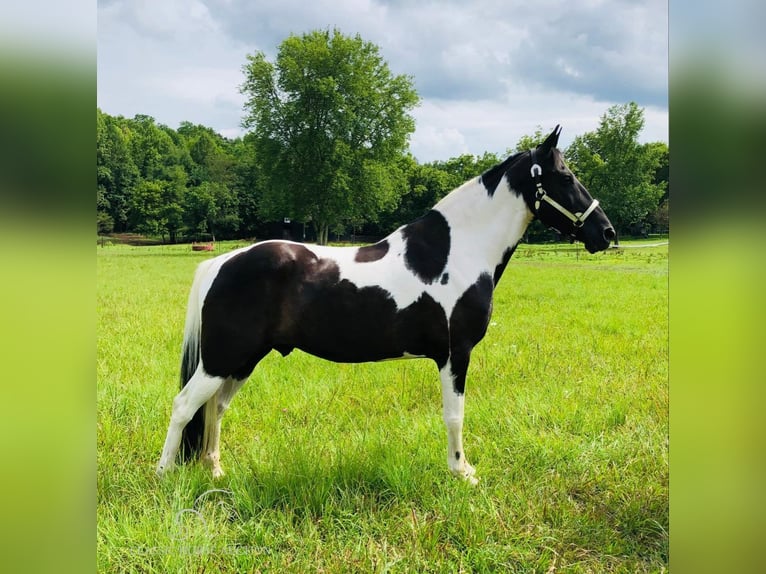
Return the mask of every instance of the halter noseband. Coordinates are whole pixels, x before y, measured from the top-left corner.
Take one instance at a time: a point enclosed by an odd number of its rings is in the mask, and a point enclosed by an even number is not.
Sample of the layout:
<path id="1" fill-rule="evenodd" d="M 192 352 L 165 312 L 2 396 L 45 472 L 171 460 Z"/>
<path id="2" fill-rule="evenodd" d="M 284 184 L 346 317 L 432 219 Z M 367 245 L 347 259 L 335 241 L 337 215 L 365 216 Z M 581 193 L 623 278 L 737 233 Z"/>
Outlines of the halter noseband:
<path id="1" fill-rule="evenodd" d="M 594 199 L 588 208 L 582 213 L 579 212 L 573 213 L 550 197 L 542 186 L 541 176 L 542 174 L 542 168 L 536 161 L 536 150 L 531 148 L 530 153 L 532 163 L 530 172 L 535 182 L 536 187 L 535 198 L 535 216 L 539 213 L 542 200 L 546 202 L 573 222 L 574 228 L 578 229 L 582 227 L 586 219 L 596 208 L 599 204 L 598 200 Z"/>

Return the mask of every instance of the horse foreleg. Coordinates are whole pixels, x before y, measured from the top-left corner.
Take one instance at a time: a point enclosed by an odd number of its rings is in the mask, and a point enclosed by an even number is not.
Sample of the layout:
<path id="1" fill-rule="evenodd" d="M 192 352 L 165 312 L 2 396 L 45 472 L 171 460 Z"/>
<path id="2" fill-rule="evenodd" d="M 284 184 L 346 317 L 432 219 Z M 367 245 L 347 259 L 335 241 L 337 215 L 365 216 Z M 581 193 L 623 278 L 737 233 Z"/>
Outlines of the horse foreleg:
<path id="1" fill-rule="evenodd" d="M 220 437 L 222 417 L 228 408 L 233 397 L 246 380 L 226 379 L 215 395 L 206 403 L 205 428 L 203 447 L 203 461 L 211 467 L 213 477 L 218 478 L 224 475 L 220 462 Z"/>
<path id="2" fill-rule="evenodd" d="M 174 399 L 170 422 L 161 457 L 157 467 L 157 473 L 161 475 L 173 467 L 182 436 L 183 429 L 193 416 L 195 412 L 214 396 L 225 380 L 223 378 L 206 375 L 200 365 L 193 376 Z"/>
<path id="3" fill-rule="evenodd" d="M 443 406 L 443 416 L 447 433 L 447 460 L 450 471 L 455 475 L 476 485 L 479 481 L 475 476 L 475 469 L 468 462 L 463 448 L 462 435 L 464 412 L 464 393 L 457 390 L 456 380 L 465 380 L 465 372 L 459 373 L 453 373 L 451 361 L 446 364 L 440 371 Z"/>

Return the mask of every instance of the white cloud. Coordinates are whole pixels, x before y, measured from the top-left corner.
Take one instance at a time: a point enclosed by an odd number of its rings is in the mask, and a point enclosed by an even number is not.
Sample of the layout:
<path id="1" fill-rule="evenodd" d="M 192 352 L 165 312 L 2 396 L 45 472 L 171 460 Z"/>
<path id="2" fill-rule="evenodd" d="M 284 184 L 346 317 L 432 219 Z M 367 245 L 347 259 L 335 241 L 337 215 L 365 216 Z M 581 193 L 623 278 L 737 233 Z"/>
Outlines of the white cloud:
<path id="1" fill-rule="evenodd" d="M 165 38 L 176 39 L 197 34 L 206 34 L 218 31 L 218 25 L 213 19 L 207 6 L 198 0 L 118 0 L 104 5 L 100 12 L 101 17 L 112 19 L 119 19 L 134 26 L 137 31 L 143 34 Z"/>
<path id="2" fill-rule="evenodd" d="M 319 0 L 309 3 L 299 0 L 247 2 L 240 0 L 115 0 L 99 3 L 98 56 L 98 103 L 105 112 L 130 116 L 143 112 L 172 127 L 184 120 L 209 126 L 221 133 L 239 135 L 244 97 L 237 91 L 246 54 L 262 49 L 272 59 L 280 42 L 292 33 L 301 34 L 313 29 L 338 27 L 345 35 L 357 34 L 378 45 L 393 73 L 412 75 L 423 104 L 414 112 L 417 129 L 411 139 L 411 149 L 420 162 L 447 158 L 464 153 L 503 152 L 539 125 L 548 130 L 558 123 L 563 125 L 562 146 L 577 135 L 594 129 L 610 105 L 635 101 L 645 109 L 645 140 L 667 140 L 667 1 L 540 0 L 532 4 L 524 1 L 476 0 L 470 3 L 429 1 L 421 3 L 378 0 Z"/>
<path id="3" fill-rule="evenodd" d="M 198 105 L 213 105 L 217 103 L 231 103 L 241 108 L 245 100 L 244 96 L 239 93 L 238 87 L 242 80 L 241 70 L 237 68 L 218 68 L 206 66 L 193 67 L 189 66 L 158 75 L 154 75 L 148 78 L 148 84 L 160 95 L 181 100 L 187 100 Z"/>

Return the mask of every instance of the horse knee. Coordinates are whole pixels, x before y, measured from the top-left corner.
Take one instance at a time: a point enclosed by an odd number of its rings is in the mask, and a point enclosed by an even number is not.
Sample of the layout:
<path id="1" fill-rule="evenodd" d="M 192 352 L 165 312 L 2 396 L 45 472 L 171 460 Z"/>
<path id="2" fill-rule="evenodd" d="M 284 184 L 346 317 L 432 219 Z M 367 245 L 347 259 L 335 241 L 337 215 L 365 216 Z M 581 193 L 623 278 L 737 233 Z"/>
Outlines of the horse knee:
<path id="1" fill-rule="evenodd" d="M 463 418 L 449 414 L 444 414 L 443 419 L 445 424 L 448 429 L 453 429 L 462 428 L 463 422 Z"/>

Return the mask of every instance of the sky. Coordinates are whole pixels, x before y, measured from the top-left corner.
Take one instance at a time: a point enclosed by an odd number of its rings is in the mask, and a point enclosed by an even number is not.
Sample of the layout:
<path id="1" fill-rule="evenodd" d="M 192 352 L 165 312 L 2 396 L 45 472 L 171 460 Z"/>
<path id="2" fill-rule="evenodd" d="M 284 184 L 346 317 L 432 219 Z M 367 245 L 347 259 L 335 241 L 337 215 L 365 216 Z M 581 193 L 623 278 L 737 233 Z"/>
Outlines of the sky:
<path id="1" fill-rule="evenodd" d="M 346 36 L 360 35 L 364 40 L 376 44 L 394 74 L 410 75 L 422 102 L 412 111 L 417 127 L 410 139 L 410 150 L 421 163 L 452 158 L 462 154 L 504 153 L 523 136 L 533 134 L 539 125 L 546 133 L 559 123 L 564 128 L 558 147 L 565 148 L 575 136 L 597 129 L 600 118 L 610 106 L 634 101 L 644 109 L 645 125 L 640 141 L 668 141 L 668 0 L 476 0 L 464 1 L 346 0 L 99 0 L 97 7 L 97 103 L 104 113 L 129 117 L 143 113 L 174 129 L 183 121 L 209 126 L 228 138 L 241 135 L 244 97 L 239 91 L 247 55 L 260 51 L 273 61 L 280 43 L 291 34 L 300 35 L 315 29 L 338 29 Z"/>

